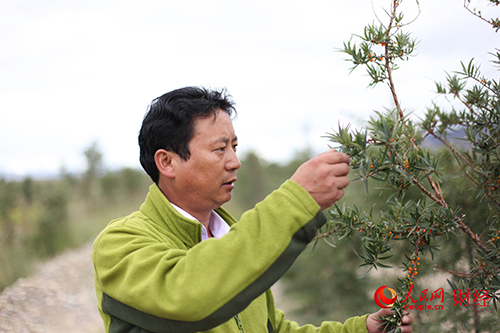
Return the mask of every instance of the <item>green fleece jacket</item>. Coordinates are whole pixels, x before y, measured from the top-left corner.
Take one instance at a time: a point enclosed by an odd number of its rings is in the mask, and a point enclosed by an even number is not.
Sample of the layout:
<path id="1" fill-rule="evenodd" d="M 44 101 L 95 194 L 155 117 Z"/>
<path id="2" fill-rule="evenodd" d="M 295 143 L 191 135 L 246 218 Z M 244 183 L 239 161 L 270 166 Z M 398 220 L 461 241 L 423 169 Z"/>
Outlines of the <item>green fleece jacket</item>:
<path id="1" fill-rule="evenodd" d="M 227 234 L 219 239 L 212 238 L 202 242 L 202 224 L 184 217 L 174 209 L 156 185 L 152 185 L 145 201 L 138 212 L 111 222 L 100 234 L 94 242 L 93 257 L 98 308 L 103 319 L 106 332 L 199 332 L 204 331 L 216 333 L 315 332 L 366 332 L 366 316 L 350 318 L 343 325 L 337 322 L 325 322 L 319 328 L 309 325 L 300 327 L 297 323 L 284 319 L 284 314 L 275 308 L 270 288 L 289 268 L 326 220 L 318 205 L 304 189 L 293 181 L 287 181 L 253 209 L 245 213 L 238 222 L 222 207 L 215 211 L 232 227 Z"/>

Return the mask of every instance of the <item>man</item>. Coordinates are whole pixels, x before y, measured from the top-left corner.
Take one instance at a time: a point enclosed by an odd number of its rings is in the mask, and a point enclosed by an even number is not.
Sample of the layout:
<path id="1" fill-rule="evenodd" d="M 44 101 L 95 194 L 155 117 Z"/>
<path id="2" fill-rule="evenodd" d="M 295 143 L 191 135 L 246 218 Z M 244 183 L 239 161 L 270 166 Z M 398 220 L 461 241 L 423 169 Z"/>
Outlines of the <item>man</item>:
<path id="1" fill-rule="evenodd" d="M 237 139 L 232 125 L 233 101 L 223 92 L 190 87 L 172 91 L 154 100 L 145 116 L 139 136 L 141 164 L 154 182 L 144 203 L 138 212 L 111 222 L 95 240 L 93 255 L 98 306 L 107 332 L 258 332 L 317 332 L 318 328 L 308 325 L 299 328 L 298 324 L 284 319 L 284 314 L 275 308 L 270 288 L 287 270 L 326 220 L 322 211 L 341 198 L 348 183 L 348 156 L 332 150 L 313 158 L 298 168 L 294 175 L 277 190 L 242 216 L 238 223 L 221 205 L 230 200 L 236 179 L 236 172 L 241 165 L 236 155 Z M 350 318 L 343 324 L 332 322 L 323 323 L 319 332 L 378 332 L 378 315 L 390 314 L 389 309 L 367 316 Z M 403 332 L 411 332 L 411 325 L 403 326 Z M 406 316 L 405 321 L 411 324 L 411 318 Z"/>

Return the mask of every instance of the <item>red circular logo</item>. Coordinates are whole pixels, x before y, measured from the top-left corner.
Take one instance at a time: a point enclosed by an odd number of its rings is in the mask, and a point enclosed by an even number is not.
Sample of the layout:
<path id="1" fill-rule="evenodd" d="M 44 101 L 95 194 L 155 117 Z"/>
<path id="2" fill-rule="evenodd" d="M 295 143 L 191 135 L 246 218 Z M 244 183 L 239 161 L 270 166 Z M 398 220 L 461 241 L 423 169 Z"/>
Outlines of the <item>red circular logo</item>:
<path id="1" fill-rule="evenodd" d="M 397 295 L 395 291 L 391 288 L 386 287 L 388 286 L 383 286 L 381 287 L 380 287 L 376 290 L 374 295 L 374 299 L 377 305 L 382 308 L 390 308 L 394 304 L 397 299 Z M 384 291 L 386 288 L 390 291 L 391 295 L 392 298 L 389 298 L 384 295 Z"/>

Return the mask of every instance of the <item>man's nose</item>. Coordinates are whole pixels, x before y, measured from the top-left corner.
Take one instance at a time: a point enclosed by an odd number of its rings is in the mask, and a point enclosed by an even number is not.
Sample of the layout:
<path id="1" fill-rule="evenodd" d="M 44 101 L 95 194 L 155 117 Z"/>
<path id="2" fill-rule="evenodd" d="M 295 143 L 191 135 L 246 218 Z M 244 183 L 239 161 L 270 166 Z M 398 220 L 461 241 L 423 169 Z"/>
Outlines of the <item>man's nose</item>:
<path id="1" fill-rule="evenodd" d="M 232 151 L 231 155 L 229 159 L 226 164 L 226 169 L 231 170 L 237 170 L 241 167 L 241 163 L 235 151 Z"/>

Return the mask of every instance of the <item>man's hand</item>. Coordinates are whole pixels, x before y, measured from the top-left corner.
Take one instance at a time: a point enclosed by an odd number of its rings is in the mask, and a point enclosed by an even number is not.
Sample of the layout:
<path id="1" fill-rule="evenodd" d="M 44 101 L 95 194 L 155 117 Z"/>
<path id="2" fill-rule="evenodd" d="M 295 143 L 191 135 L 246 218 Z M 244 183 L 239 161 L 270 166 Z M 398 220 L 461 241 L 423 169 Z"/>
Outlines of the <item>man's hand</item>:
<path id="1" fill-rule="evenodd" d="M 390 309 L 386 309 L 384 308 L 375 313 L 370 314 L 367 318 L 367 322 L 366 322 L 368 333 L 379 333 L 384 332 L 379 329 L 379 325 L 383 322 L 378 318 L 385 316 L 393 314 Z M 403 324 L 401 327 L 401 333 L 410 333 L 413 329 L 411 325 L 413 321 L 413 319 L 409 314 L 405 314 L 402 319 Z"/>
<path id="2" fill-rule="evenodd" d="M 315 157 L 306 162 L 299 167 L 291 178 L 305 189 L 314 199 L 320 206 L 322 210 L 326 209 L 342 198 L 344 194 L 344 188 L 348 186 L 349 182 L 348 176 L 350 159 L 346 154 L 330 150 Z"/>

